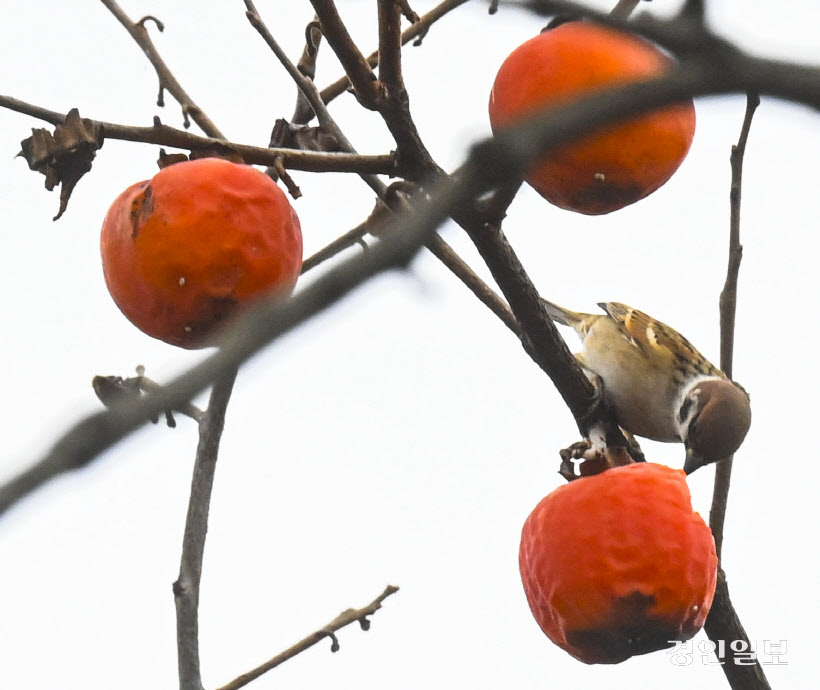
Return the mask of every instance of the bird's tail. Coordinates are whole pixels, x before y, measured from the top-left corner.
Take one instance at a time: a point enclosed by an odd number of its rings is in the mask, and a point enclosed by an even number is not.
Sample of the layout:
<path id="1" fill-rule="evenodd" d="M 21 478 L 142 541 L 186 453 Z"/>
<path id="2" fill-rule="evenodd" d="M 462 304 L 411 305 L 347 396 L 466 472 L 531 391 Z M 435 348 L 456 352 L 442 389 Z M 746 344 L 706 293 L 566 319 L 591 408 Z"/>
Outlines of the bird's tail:
<path id="1" fill-rule="evenodd" d="M 542 301 L 550 318 L 560 324 L 571 327 L 577 330 L 577 328 L 589 315 L 584 313 L 580 313 L 569 310 L 559 306 L 547 300 L 542 298 Z"/>

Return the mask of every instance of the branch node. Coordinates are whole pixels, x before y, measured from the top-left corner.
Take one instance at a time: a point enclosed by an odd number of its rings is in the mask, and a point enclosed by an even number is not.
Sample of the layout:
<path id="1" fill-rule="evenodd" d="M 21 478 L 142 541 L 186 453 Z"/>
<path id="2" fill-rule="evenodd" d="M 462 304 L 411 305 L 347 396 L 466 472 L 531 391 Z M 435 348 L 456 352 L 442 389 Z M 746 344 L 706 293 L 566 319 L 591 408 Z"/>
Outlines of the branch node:
<path id="1" fill-rule="evenodd" d="M 284 159 L 282 156 L 278 156 L 271 167 L 277 176 L 285 185 L 289 193 L 294 200 L 300 198 L 302 195 L 300 188 L 294 181 L 284 166 Z"/>
<path id="2" fill-rule="evenodd" d="M 150 21 L 154 23 L 156 27 L 160 32 L 164 32 L 165 27 L 163 22 L 156 17 L 152 15 L 145 15 L 135 24 L 147 30 L 146 24 Z"/>
<path id="3" fill-rule="evenodd" d="M 409 0 L 395 0 L 396 3 L 400 8 L 402 15 L 412 24 L 417 23 L 420 19 L 419 15 L 413 11 L 409 4 Z"/>
<path id="4" fill-rule="evenodd" d="M 333 630 L 328 628 L 326 628 L 321 631 L 323 634 L 331 639 L 331 646 L 330 650 L 333 654 L 340 650 L 340 644 L 338 638 Z"/>

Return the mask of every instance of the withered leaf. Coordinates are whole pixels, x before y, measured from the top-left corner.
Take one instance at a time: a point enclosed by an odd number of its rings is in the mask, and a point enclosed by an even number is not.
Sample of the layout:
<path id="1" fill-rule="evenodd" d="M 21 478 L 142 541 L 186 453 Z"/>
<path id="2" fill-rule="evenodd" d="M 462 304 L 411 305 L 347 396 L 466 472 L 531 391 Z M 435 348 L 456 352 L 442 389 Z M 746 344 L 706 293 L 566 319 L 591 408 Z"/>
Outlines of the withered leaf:
<path id="1" fill-rule="evenodd" d="M 283 119 L 278 119 L 274 125 L 269 146 L 273 148 L 289 148 L 309 151 L 336 152 L 343 150 L 335 135 L 326 131 L 322 126 L 295 125 Z"/>
<path id="2" fill-rule="evenodd" d="M 61 184 L 59 213 L 53 219 L 59 219 L 65 211 L 70 197 L 77 183 L 90 169 L 97 150 L 102 146 L 104 139 L 102 127 L 92 120 L 80 118 L 78 110 L 74 108 L 66 116 L 64 122 L 56 126 L 53 134 L 45 129 L 32 129 L 32 136 L 22 141 L 20 156 L 24 157 L 30 168 L 45 175 L 45 186 L 50 192 L 57 184 Z"/>

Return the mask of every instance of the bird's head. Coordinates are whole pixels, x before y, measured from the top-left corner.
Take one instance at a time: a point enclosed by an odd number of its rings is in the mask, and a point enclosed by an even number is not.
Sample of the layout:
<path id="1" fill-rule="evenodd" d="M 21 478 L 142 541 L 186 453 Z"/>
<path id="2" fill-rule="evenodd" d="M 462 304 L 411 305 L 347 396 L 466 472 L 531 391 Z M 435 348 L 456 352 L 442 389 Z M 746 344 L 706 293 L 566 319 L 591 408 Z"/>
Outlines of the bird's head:
<path id="1" fill-rule="evenodd" d="M 679 420 L 681 435 L 686 447 L 686 458 L 683 471 L 689 474 L 703 465 L 720 460 L 734 453 L 743 442 L 751 424 L 751 411 L 748 393 L 727 379 L 711 378 L 696 382 L 686 393 L 679 409 Z"/>

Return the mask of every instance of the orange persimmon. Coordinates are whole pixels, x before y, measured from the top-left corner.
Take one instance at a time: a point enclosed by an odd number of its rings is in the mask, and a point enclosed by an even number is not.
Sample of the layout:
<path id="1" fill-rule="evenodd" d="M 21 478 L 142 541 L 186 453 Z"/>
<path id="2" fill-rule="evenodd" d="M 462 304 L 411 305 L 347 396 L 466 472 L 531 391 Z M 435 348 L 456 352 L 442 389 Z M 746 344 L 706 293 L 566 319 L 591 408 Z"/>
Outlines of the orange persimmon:
<path id="1" fill-rule="evenodd" d="M 693 510 L 684 472 L 653 463 L 636 463 L 578 479 L 556 489 L 540 502 L 525 522 L 521 539 L 519 565 L 525 593 L 534 618 L 550 640 L 584 663 L 618 663 L 630 657 L 672 646 L 672 641 L 689 639 L 703 626 L 713 600 L 717 573 L 717 557 L 711 530 Z"/>
<path id="2" fill-rule="evenodd" d="M 299 275 L 302 262 L 302 239 L 299 221 L 284 193 L 267 175 L 253 168 L 213 157 L 169 165 L 149 180 L 130 185 L 112 204 L 102 224 L 101 250 L 104 275 L 109 292 L 124 315 L 144 333 L 169 343 L 191 349 L 207 346 L 223 323 L 244 307 L 272 290 L 291 291 Z"/>
<path id="3" fill-rule="evenodd" d="M 695 132 L 695 111 L 691 99 L 597 131 L 552 151 L 529 170 L 525 179 L 541 195 L 556 206 L 590 215 L 604 214 L 636 202 L 656 190 L 672 176 L 688 153 Z M 560 106 L 599 89 L 644 81 L 660 76 L 672 67 L 672 60 L 651 44 L 638 37 L 583 21 L 572 21 L 547 31 L 527 41 L 513 51 L 501 66 L 491 91 L 489 110 L 491 126 L 495 132 L 547 106 Z"/>

